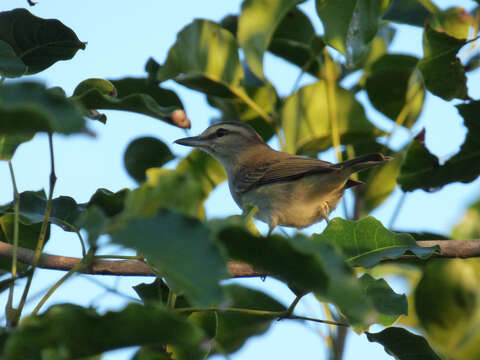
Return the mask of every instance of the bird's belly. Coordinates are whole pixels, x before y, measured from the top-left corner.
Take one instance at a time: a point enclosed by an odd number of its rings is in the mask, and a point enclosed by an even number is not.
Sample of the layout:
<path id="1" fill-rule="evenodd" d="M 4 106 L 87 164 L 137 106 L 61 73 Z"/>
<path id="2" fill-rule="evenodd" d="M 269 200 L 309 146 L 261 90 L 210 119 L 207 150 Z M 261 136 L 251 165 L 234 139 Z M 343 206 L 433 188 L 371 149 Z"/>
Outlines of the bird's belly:
<path id="1" fill-rule="evenodd" d="M 322 220 L 326 211 L 322 211 L 327 204 L 327 214 L 336 207 L 343 194 L 344 188 L 343 184 L 335 189 L 319 187 L 318 183 L 313 185 L 308 182 L 287 182 L 272 184 L 266 186 L 262 186 L 243 195 L 242 203 L 243 207 L 248 204 L 259 207 L 255 217 L 273 226 L 281 225 L 302 228 Z"/>

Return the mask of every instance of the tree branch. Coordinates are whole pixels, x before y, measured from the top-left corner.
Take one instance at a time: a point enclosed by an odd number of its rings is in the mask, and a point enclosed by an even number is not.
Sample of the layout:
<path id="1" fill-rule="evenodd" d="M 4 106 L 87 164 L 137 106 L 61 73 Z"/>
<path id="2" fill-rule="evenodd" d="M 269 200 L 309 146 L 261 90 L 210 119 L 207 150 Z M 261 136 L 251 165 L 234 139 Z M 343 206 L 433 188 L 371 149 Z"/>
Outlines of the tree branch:
<path id="1" fill-rule="evenodd" d="M 155 275 L 150 268 L 144 262 L 136 260 L 123 260 L 119 261 L 99 260 L 95 260 L 89 268 L 82 271 L 82 273 L 100 275 L 133 276 L 153 276 Z M 439 246 L 441 250 L 441 254 L 434 256 L 440 258 L 463 258 L 480 257 L 480 239 L 474 239 L 472 240 L 463 240 L 417 241 L 417 244 L 424 247 Z M 69 257 L 42 253 L 37 265 L 38 268 L 68 271 L 81 262 L 82 258 Z M 228 269 L 232 277 L 259 277 L 266 276 L 267 274 L 255 271 L 251 265 L 239 262 L 231 261 L 228 264 Z M 34 260 L 35 251 L 26 248 L 18 247 L 18 261 L 28 265 L 32 265 Z M 13 258 L 13 246 L 7 243 L 0 241 L 0 257 Z M 405 256 L 400 259 L 409 259 L 414 258 L 413 256 Z"/>

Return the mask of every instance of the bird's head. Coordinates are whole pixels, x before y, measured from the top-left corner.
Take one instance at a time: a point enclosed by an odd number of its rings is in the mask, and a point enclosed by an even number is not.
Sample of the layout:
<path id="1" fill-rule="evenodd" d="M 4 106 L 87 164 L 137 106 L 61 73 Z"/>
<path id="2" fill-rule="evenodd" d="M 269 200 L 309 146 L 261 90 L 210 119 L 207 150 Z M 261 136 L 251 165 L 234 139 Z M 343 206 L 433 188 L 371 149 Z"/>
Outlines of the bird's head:
<path id="1" fill-rule="evenodd" d="M 208 127 L 204 132 L 197 136 L 178 139 L 174 142 L 181 145 L 196 147 L 208 153 L 220 162 L 227 168 L 235 158 L 253 146 L 264 144 L 263 140 L 251 126 L 242 122 L 221 122 Z"/>

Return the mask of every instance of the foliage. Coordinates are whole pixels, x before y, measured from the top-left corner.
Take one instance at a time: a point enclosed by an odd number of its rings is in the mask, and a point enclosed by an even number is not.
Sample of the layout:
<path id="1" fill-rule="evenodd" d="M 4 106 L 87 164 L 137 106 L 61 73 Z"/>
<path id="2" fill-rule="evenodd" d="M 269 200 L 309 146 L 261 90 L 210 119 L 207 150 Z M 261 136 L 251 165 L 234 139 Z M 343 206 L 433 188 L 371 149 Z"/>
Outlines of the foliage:
<path id="1" fill-rule="evenodd" d="M 163 167 L 176 157 L 161 139 L 146 136 L 130 142 L 123 156 L 125 168 L 139 186 L 114 192 L 99 188 L 86 203 L 78 203 L 68 195 L 53 197 L 56 176 L 53 170 L 54 149 L 49 193 L 15 190 L 14 200 L 0 207 L 0 241 L 40 253 L 50 234 L 50 223 L 76 235 L 88 234 L 88 244 L 81 263 L 65 276 L 89 267 L 102 243 L 97 239 L 105 234 L 111 242 L 133 250 L 157 275 L 156 281 L 134 287 L 144 304 L 131 303 L 122 310 L 100 314 L 91 309 L 72 304 L 52 305 L 43 314 L 37 314 L 49 292 L 32 314 L 21 318 L 23 305 L 6 304 L 7 327 L 0 335 L 0 357 L 7 359 L 59 359 L 92 357 L 109 350 L 140 345 L 134 359 L 205 359 L 214 354 L 229 354 L 239 350 L 249 338 L 265 333 L 276 318 L 295 318 L 293 311 L 261 291 L 226 283 L 229 261 L 242 261 L 286 284 L 299 298 L 310 292 L 332 312 L 330 318 L 383 345 L 386 352 L 398 359 L 478 358 L 480 352 L 478 335 L 472 335 L 479 326 L 479 261 L 430 260 L 440 249 L 419 246 L 410 234 L 393 232 L 371 216 L 359 219 L 382 204 L 398 185 L 405 192 L 421 189 L 430 191 L 454 182 L 471 182 L 479 176 L 480 100 L 469 97 L 466 77 L 477 67 L 478 55 L 471 51 L 463 65 L 457 54 L 474 42 L 478 28 L 473 15 L 458 7 L 441 10 L 431 1 L 315 0 L 316 14 L 305 14 L 298 0 L 244 0 L 239 14 L 229 15 L 219 22 L 197 18 L 180 31 L 163 64 L 148 58 L 144 77 L 113 79 L 91 78 L 80 82 L 70 97 L 60 87 L 48 88 L 41 82 L 10 79 L 41 72 L 61 60 L 68 60 L 87 47 L 72 30 L 57 20 L 40 19 L 24 8 L 0 12 L 0 159 L 11 163 L 17 147 L 41 132 L 52 135 L 90 134 L 91 120 L 106 123 L 107 117 L 97 110 L 129 111 L 185 129 L 191 126 L 180 97 L 161 83 L 171 80 L 205 95 L 209 104 L 220 111 L 220 120 L 248 121 L 266 141 L 275 135 L 286 152 L 314 156 L 334 147 L 339 158 L 380 151 L 396 158 L 391 163 L 359 175 L 368 184 L 354 193 L 355 219 L 332 219 L 323 233 L 261 236 L 252 224 L 251 214 L 220 219 L 205 219 L 204 202 L 212 191 L 227 178 L 222 167 L 207 154 L 195 150 L 171 167 Z M 424 107 L 424 98 L 433 94 L 447 101 L 453 99 L 468 132 L 459 152 L 442 164 L 427 148 L 421 134 L 396 151 L 388 147 L 395 128 L 401 126 L 411 133 Z M 281 96 L 266 76 L 263 60 L 268 52 L 280 57 L 302 74 L 312 75 L 310 83 Z M 385 279 L 373 276 L 381 263 L 407 259 L 421 276 L 410 298 L 394 291 Z M 423 27 L 423 58 L 387 52 L 394 33 L 391 22 Z M 453 234 L 454 238 L 478 237 L 479 202 L 473 205 Z M 391 121 L 392 133 L 379 129 L 371 120 L 356 93 L 365 92 L 371 105 Z M 23 271 L 31 282 L 34 267 L 1 259 L 0 266 L 5 273 Z M 393 325 L 400 320 L 414 326 L 425 338 Z M 322 36 L 316 33 L 311 16 L 318 16 L 325 30 Z M 359 74 L 349 90 L 342 81 L 358 70 Z M 367 332 L 373 323 L 387 327 L 379 333 Z"/>

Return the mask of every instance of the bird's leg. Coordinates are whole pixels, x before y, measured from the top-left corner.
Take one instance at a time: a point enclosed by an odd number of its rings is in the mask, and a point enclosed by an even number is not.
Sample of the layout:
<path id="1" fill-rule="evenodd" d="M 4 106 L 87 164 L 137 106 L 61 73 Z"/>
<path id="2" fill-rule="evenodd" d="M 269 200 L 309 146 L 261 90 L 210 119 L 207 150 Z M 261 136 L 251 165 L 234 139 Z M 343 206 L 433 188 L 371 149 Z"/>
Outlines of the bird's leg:
<path id="1" fill-rule="evenodd" d="M 269 229 L 267 235 L 267 237 L 269 237 L 273 231 L 275 227 L 274 225 L 270 224 L 269 225 Z"/>
<path id="2" fill-rule="evenodd" d="M 329 218 L 330 208 L 327 202 L 326 201 L 322 203 L 319 210 L 321 216 L 326 220 L 327 224 L 329 223 Z"/>

